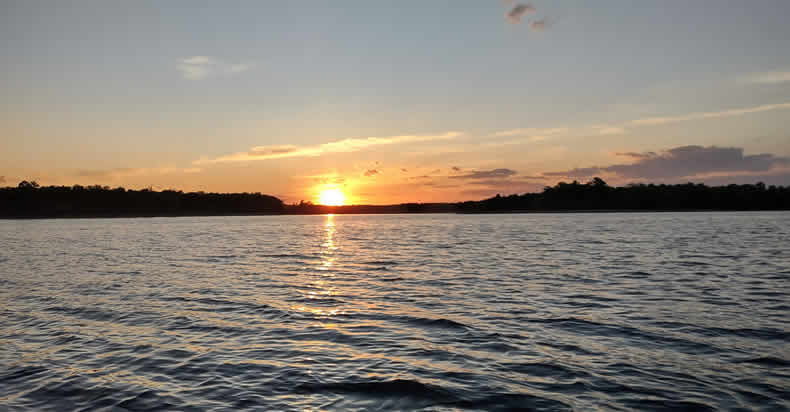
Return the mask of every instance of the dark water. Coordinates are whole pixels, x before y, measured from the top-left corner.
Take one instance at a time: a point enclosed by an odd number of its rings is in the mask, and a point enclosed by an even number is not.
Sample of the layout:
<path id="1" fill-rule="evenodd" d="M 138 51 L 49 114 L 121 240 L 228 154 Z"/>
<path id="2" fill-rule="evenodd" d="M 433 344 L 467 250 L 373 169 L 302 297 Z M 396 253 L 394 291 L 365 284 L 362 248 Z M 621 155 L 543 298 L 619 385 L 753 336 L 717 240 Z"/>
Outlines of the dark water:
<path id="1" fill-rule="evenodd" d="M 584 214 L 476 216 L 435 215 L 251 217 L 0 221 L 0 409 L 96 410 L 396 410 L 638 410 L 643 411 L 790 410 L 790 213 L 668 213 L 664 214 Z"/>

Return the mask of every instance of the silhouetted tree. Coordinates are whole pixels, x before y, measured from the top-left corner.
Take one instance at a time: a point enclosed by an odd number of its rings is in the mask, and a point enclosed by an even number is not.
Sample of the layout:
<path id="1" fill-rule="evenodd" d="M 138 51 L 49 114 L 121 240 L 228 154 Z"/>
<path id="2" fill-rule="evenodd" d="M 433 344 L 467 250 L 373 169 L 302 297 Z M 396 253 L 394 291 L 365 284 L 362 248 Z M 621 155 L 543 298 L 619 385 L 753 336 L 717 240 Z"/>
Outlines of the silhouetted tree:
<path id="1" fill-rule="evenodd" d="M 35 181 L 33 181 L 29 182 L 24 180 L 19 183 L 18 188 L 23 189 L 35 189 L 39 188 L 39 184 Z"/>

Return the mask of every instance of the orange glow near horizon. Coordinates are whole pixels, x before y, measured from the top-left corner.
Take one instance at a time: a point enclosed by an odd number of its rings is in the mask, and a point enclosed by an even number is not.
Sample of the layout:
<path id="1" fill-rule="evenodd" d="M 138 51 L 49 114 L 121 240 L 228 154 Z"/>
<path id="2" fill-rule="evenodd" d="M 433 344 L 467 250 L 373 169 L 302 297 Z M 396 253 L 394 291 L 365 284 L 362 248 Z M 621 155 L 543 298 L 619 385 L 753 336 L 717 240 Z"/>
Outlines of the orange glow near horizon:
<path id="1" fill-rule="evenodd" d="M 319 197 L 319 204 L 329 206 L 341 206 L 345 204 L 345 196 L 341 190 L 336 188 L 331 189 L 327 189 L 320 192 Z"/>

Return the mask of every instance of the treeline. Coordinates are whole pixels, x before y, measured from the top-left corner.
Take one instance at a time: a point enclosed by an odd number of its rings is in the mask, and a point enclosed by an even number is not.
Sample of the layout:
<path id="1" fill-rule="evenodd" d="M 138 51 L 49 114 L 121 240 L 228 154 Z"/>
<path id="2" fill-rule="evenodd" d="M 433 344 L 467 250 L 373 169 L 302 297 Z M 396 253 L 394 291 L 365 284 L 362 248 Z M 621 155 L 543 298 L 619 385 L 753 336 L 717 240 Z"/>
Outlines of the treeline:
<path id="1" fill-rule="evenodd" d="M 661 184 L 632 184 L 622 187 L 612 187 L 598 177 L 584 184 L 575 181 L 570 183 L 561 182 L 552 187 L 545 187 L 542 193 L 527 193 L 522 195 L 498 196 L 484 200 L 458 203 L 459 211 L 464 212 L 538 211 L 601 210 L 790 210 L 790 187 L 776 186 L 767 186 L 762 183 L 710 187 L 703 184 L 688 183 L 671 185 Z"/>
<path id="2" fill-rule="evenodd" d="M 277 197 L 256 193 L 223 193 L 185 192 L 172 190 L 154 191 L 150 189 L 132 190 L 102 186 L 53 186 L 41 187 L 35 182 L 22 181 L 17 187 L 0 188 L 0 218 L 172 216 L 286 214 L 322 214 L 451 213 L 520 212 L 637 210 L 790 210 L 790 186 L 767 186 L 762 183 L 711 187 L 701 184 L 632 184 L 622 187 L 611 187 L 598 177 L 586 183 L 559 183 L 538 193 L 494 197 L 480 201 L 470 201 L 458 203 L 412 203 L 379 206 L 371 205 L 328 206 L 304 202 L 287 206 Z"/>
<path id="3" fill-rule="evenodd" d="M 35 182 L 22 181 L 17 187 L 0 188 L 0 217 L 12 218 L 61 217 L 112 217 L 157 216 L 220 215 L 245 214 L 279 214 L 284 212 L 283 202 L 275 197 L 258 193 L 239 193 L 229 194 L 194 192 L 187 193 L 173 190 L 154 191 L 149 189 L 133 190 L 103 186 L 53 186 L 41 187 Z"/>

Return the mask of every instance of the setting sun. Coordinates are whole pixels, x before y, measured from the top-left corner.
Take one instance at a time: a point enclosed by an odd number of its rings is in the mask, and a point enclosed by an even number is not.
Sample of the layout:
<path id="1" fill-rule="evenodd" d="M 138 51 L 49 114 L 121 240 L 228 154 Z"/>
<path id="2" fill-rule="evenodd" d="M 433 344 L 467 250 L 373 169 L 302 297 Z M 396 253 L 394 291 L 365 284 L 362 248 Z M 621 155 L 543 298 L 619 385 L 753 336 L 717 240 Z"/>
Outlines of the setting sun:
<path id="1" fill-rule="evenodd" d="M 323 205 L 330 206 L 342 206 L 345 201 L 345 197 L 343 193 L 338 189 L 328 189 L 321 192 L 319 196 L 319 203 Z"/>

